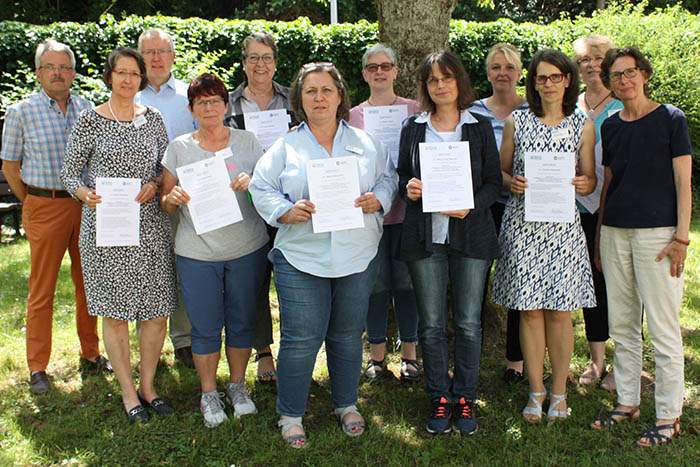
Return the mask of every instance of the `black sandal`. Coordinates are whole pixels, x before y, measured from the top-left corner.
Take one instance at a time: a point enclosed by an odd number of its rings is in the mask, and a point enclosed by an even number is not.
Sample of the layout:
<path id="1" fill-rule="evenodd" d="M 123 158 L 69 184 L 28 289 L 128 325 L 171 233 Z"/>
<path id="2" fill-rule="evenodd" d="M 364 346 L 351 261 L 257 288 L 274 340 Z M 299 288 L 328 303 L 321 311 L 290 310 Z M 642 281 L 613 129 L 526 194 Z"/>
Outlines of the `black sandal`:
<path id="1" fill-rule="evenodd" d="M 369 359 L 365 367 L 364 374 L 366 378 L 370 379 L 374 379 L 383 377 L 384 369 L 384 359 L 380 361 Z"/>
<path id="2" fill-rule="evenodd" d="M 417 360 L 413 359 L 406 359 L 402 358 L 401 369 L 401 381 L 417 381 L 420 377 L 420 370 L 419 365 Z"/>
<path id="3" fill-rule="evenodd" d="M 603 416 L 596 418 L 590 426 L 592 428 L 601 431 L 609 429 L 623 421 L 633 421 L 638 419 L 640 415 L 640 409 L 638 405 L 627 412 L 621 411 L 612 411 Z M 614 418 L 615 415 L 623 418 L 618 419 Z M 596 420 L 600 425 L 595 425 Z"/>
<path id="4" fill-rule="evenodd" d="M 637 445 L 643 447 L 652 447 L 661 445 L 669 442 L 680 433 L 680 426 L 679 419 L 676 419 L 672 424 L 660 425 L 655 425 L 645 432 L 637 442 Z M 672 430 L 671 436 L 660 433 L 661 430 Z M 646 438 L 650 443 L 642 443 L 641 441 Z"/>
<path id="5" fill-rule="evenodd" d="M 276 383 L 276 371 L 274 368 L 273 370 L 267 371 L 262 373 L 258 372 L 257 378 L 259 382 L 264 383 L 269 383 L 273 384 Z M 274 358 L 271 352 L 264 352 L 255 354 L 255 362 L 257 363 L 263 358 L 270 357 L 273 361 L 273 369 L 274 367 Z"/>

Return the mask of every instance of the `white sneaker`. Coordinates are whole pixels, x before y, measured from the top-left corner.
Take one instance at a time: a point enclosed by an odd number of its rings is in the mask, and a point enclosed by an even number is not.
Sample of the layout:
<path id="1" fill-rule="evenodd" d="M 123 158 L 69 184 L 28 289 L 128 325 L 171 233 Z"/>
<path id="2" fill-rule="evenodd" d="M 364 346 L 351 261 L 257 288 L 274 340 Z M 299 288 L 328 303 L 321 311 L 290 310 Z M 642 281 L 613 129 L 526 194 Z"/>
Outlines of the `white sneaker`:
<path id="1" fill-rule="evenodd" d="M 251 400 L 244 382 L 237 383 L 229 382 L 226 391 L 226 397 L 229 402 L 234 408 L 234 416 L 239 419 L 242 415 L 253 414 L 257 414 L 257 409 L 253 401 Z"/>
<path id="2" fill-rule="evenodd" d="M 203 393 L 201 398 L 200 409 L 203 415 L 206 427 L 216 427 L 228 419 L 228 418 L 224 411 L 225 406 L 221 398 L 222 394 L 215 392 L 208 393 Z"/>

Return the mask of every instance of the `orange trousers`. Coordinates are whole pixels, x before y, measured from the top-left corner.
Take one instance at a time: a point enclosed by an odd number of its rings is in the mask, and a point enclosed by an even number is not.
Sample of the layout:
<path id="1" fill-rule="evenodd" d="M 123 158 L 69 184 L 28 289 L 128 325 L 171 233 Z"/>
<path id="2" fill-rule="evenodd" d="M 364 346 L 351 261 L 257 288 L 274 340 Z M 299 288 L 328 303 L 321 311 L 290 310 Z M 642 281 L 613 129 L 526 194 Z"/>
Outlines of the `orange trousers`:
<path id="1" fill-rule="evenodd" d="M 72 198 L 50 198 L 27 195 L 23 205 L 23 224 L 30 246 L 30 263 L 29 292 L 27 302 L 26 333 L 27 359 L 30 372 L 45 370 L 49 361 L 52 344 L 53 303 L 60 266 L 67 248 L 71 259 L 71 276 L 75 287 L 76 325 L 81 347 L 80 354 L 82 358 L 93 358 L 99 354 L 99 339 L 97 331 L 97 317 L 88 315 L 78 243 L 82 204 Z"/>

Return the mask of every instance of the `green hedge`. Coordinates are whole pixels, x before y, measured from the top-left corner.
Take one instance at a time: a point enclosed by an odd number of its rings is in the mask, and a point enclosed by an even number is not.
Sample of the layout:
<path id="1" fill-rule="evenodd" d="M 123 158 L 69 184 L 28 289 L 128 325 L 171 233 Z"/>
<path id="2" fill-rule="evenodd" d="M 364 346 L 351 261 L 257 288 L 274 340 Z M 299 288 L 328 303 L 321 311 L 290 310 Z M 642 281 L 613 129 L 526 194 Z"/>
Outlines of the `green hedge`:
<path id="1" fill-rule="evenodd" d="M 331 61 L 339 67 L 350 86 L 353 103 L 367 98 L 368 89 L 361 77 L 361 56 L 366 46 L 378 40 L 377 24 L 361 21 L 355 24 L 313 25 L 305 18 L 290 22 L 184 19 L 169 17 L 129 17 L 119 22 L 108 15 L 97 23 L 57 23 L 42 26 L 13 22 L 0 22 L 0 70 L 2 77 L 0 88 L 0 114 L 12 103 L 35 91 L 36 82 L 33 70 L 33 56 L 36 44 L 48 36 L 71 45 L 76 54 L 78 75 L 77 81 L 83 93 L 99 103 L 106 99 L 106 89 L 99 77 L 106 55 L 117 45 L 135 45 L 140 32 L 149 27 L 158 26 L 170 31 L 176 39 L 177 54 L 174 70 L 177 77 L 187 80 L 204 71 L 216 72 L 232 88 L 243 80 L 239 58 L 242 39 L 252 31 L 263 28 L 273 32 L 278 42 L 280 57 L 276 79 L 283 84 L 289 83 L 301 64 L 315 60 Z M 688 116 L 696 161 L 695 168 L 700 166 L 700 18 L 676 6 L 646 16 L 641 7 L 613 5 L 599 14 L 575 20 L 561 20 L 545 26 L 528 23 L 517 24 L 505 19 L 487 23 L 479 23 L 456 20 L 451 23 L 450 47 L 461 56 L 480 95 L 488 95 L 490 89 L 484 75 L 484 60 L 487 49 L 496 42 L 510 42 L 522 50 L 525 67 L 535 51 L 544 47 L 555 47 L 571 54 L 571 42 L 582 35 L 593 32 L 610 35 L 618 45 L 635 45 L 647 54 L 656 69 L 650 84 L 653 99 L 678 106 Z"/>

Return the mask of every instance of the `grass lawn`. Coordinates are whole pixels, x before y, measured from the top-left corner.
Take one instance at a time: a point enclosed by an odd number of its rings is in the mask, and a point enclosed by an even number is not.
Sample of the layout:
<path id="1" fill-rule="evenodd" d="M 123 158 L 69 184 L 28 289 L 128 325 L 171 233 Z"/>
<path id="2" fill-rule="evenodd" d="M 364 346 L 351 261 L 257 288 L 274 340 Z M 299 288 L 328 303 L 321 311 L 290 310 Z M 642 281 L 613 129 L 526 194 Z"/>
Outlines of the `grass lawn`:
<path id="1" fill-rule="evenodd" d="M 113 375 L 81 377 L 78 367 L 78 340 L 75 332 L 68 258 L 61 269 L 55 305 L 53 351 L 48 371 L 52 388 L 46 396 L 33 396 L 29 389 L 25 350 L 24 324 L 29 266 L 27 241 L 23 240 L 0 244 L 0 465 L 168 465 L 179 466 L 324 465 L 621 465 L 697 465 L 700 458 L 700 226 L 697 215 L 691 231 L 691 244 L 686 265 L 685 296 L 681 312 L 685 354 L 686 395 L 681 436 L 669 444 L 652 450 L 635 447 L 635 440 L 654 422 L 653 395 L 653 355 L 649 342 L 645 342 L 644 366 L 648 374 L 643 387 L 642 417 L 636 422 L 623 424 L 606 433 L 587 428 L 595 416 L 614 407 L 615 395 L 602 389 L 581 387 L 576 381 L 588 362 L 582 314 L 574 313 L 576 341 L 568 388 L 572 416 L 564 422 L 529 424 L 519 414 L 527 399 L 527 383 L 506 387 L 501 380 L 504 345 L 504 326 L 487 326 L 481 364 L 480 395 L 475 411 L 481 429 L 470 438 L 453 435 L 431 436 L 424 428 L 429 408 L 422 382 L 407 386 L 394 378 L 372 383 L 361 381 L 359 406 L 369 425 L 364 435 L 353 439 L 343 434 L 333 413 L 324 353 L 319 354 L 304 424 L 311 444 L 307 450 L 288 449 L 280 438 L 275 409 L 276 387 L 255 382 L 255 364 L 251 361 L 246 379 L 260 414 L 233 419 L 214 430 L 205 427 L 199 410 L 199 382 L 195 371 L 174 364 L 172 344 L 167 339 L 156 379 L 158 392 L 176 408 L 177 414 L 163 418 L 154 417 L 148 425 L 130 425 L 123 412 L 117 381 Z M 392 372 L 398 374 L 400 359 L 396 353 L 388 355 Z M 218 376 L 220 390 L 225 389 L 226 368 L 222 360 Z M 132 332 L 133 365 L 138 359 L 135 336 Z M 504 314 L 491 304 L 489 312 Z M 278 327 L 277 309 L 272 317 Z M 503 324 L 504 318 L 490 321 Z"/>

